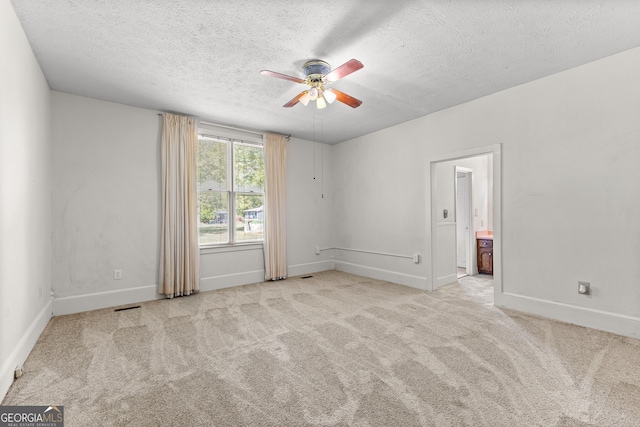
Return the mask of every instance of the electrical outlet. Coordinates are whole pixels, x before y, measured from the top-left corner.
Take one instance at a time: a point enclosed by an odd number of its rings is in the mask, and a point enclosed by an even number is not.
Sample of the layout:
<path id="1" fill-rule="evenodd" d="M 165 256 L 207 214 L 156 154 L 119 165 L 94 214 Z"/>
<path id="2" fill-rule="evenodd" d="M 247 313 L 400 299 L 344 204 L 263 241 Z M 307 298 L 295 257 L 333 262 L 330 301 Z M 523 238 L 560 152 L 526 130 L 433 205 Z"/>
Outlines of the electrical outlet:
<path id="1" fill-rule="evenodd" d="M 315 248 L 315 254 L 318 255 L 320 254 L 320 248 L 321 247 L 317 246 Z"/>
<path id="2" fill-rule="evenodd" d="M 116 280 L 121 280 L 122 278 L 122 270 L 118 269 L 117 268 L 114 272 L 113 279 Z"/>
<path id="3" fill-rule="evenodd" d="M 417 264 L 420 262 L 420 255 L 418 254 L 413 254 L 413 262 Z"/>
<path id="4" fill-rule="evenodd" d="M 579 281 L 578 284 L 579 285 L 578 290 L 579 294 L 588 295 L 590 295 L 590 284 L 589 282 L 585 282 Z"/>

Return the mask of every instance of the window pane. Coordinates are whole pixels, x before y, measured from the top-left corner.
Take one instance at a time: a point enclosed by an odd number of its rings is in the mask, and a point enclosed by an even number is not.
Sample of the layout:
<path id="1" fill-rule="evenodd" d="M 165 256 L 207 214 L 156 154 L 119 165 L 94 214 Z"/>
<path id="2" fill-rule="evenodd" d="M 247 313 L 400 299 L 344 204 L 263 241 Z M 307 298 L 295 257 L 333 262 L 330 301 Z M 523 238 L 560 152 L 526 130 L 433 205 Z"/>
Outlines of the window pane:
<path id="1" fill-rule="evenodd" d="M 197 167 L 197 187 L 198 191 L 227 191 L 227 156 L 226 151 L 227 143 L 222 141 L 210 140 L 201 137 L 198 142 Z"/>
<path id="2" fill-rule="evenodd" d="M 229 210 L 228 196 L 228 192 L 200 192 L 198 195 L 198 214 L 199 219 L 198 230 L 200 244 L 217 243 L 229 243 L 229 218 L 228 214 Z"/>
<path id="3" fill-rule="evenodd" d="M 255 192 L 264 193 L 264 149 L 260 146 L 256 146 L 239 143 L 234 143 L 234 190 L 240 192 Z"/>
<path id="4" fill-rule="evenodd" d="M 264 153 L 262 145 L 239 140 L 231 141 L 220 140 L 215 137 L 201 134 L 198 141 L 197 169 L 198 213 L 199 222 L 198 227 L 199 241 L 201 245 L 214 244 L 233 244 L 237 242 L 260 241 L 264 238 Z M 233 164 L 229 163 L 233 158 Z"/>
<path id="5" fill-rule="evenodd" d="M 251 194 L 236 194 L 236 241 L 261 240 L 264 236 L 264 213 L 263 209 L 264 203 L 264 196 Z"/>

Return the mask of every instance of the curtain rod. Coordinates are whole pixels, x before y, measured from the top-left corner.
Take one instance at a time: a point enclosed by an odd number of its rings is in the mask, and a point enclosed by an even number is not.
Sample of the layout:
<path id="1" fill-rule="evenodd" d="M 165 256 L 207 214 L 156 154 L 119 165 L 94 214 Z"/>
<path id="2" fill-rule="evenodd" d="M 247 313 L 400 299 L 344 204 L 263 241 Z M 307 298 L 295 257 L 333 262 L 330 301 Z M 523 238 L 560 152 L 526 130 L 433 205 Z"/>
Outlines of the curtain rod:
<path id="1" fill-rule="evenodd" d="M 257 135 L 264 136 L 264 133 L 252 131 L 235 127 L 231 126 L 213 123 L 211 122 L 201 121 L 199 122 L 208 125 L 215 126 L 237 131 L 254 134 Z M 290 140 L 291 136 L 290 134 L 286 135 L 281 135 Z M 163 115 L 163 113 L 158 113 L 159 117 Z"/>
<path id="2" fill-rule="evenodd" d="M 210 122 L 202 121 L 199 122 L 206 125 L 209 125 L 238 131 L 263 136 L 263 133 L 259 132 L 252 131 L 235 127 L 231 126 L 218 124 Z"/>

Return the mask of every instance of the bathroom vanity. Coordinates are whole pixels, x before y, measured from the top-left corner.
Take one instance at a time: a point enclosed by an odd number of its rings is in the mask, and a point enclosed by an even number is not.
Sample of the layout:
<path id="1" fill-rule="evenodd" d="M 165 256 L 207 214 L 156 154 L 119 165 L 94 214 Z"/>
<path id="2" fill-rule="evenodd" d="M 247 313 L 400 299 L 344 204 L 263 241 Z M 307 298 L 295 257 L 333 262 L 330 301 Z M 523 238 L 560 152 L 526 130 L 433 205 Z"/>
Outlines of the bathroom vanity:
<path id="1" fill-rule="evenodd" d="M 493 275 L 493 231 L 479 231 L 476 233 L 477 251 L 477 260 L 478 272 L 482 274 L 488 274 Z"/>

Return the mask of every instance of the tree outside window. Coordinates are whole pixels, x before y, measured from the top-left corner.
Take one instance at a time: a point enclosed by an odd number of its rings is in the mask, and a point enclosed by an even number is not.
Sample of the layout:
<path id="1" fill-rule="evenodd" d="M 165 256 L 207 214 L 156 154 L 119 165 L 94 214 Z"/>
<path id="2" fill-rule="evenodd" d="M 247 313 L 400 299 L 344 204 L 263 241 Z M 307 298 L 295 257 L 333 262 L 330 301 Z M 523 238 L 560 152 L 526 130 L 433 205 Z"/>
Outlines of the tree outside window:
<path id="1" fill-rule="evenodd" d="M 199 224 L 198 228 L 200 245 L 223 244 L 231 244 L 262 240 L 264 236 L 264 151 L 262 145 L 242 141 L 228 140 L 200 134 L 198 143 L 197 178 Z"/>

